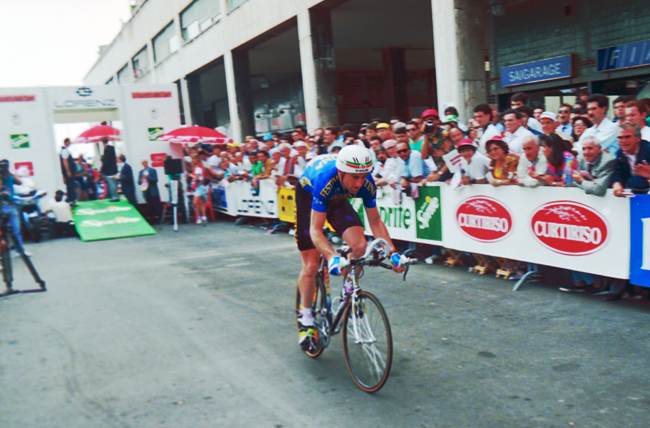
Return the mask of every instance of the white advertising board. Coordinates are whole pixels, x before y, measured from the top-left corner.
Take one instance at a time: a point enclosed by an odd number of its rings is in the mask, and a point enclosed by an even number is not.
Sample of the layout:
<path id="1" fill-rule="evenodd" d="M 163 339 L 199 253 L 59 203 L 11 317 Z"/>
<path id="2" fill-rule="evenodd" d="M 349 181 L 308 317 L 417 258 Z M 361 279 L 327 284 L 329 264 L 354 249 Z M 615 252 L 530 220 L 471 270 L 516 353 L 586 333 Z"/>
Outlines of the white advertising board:
<path id="1" fill-rule="evenodd" d="M 214 187 L 212 195 L 213 199 L 213 206 L 217 207 L 220 211 L 232 216 L 260 217 L 265 218 L 278 218 L 278 189 L 273 180 L 260 180 L 259 194 L 254 194 L 253 189 L 250 183 L 241 181 L 229 182 L 225 181 L 221 184 Z"/>

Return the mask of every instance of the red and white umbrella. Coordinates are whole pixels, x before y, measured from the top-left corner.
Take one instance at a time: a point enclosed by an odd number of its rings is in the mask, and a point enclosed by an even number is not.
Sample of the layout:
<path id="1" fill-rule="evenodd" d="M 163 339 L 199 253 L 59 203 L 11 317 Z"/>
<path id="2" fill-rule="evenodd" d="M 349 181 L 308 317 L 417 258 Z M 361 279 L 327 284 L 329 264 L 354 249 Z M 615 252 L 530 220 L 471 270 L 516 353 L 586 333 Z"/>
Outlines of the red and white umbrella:
<path id="1" fill-rule="evenodd" d="M 75 139 L 73 143 L 94 143 L 102 141 L 104 137 L 111 141 L 115 141 L 120 140 L 121 131 L 118 129 L 108 125 L 98 125 L 84 132 Z"/>
<path id="2" fill-rule="evenodd" d="M 225 135 L 213 129 L 199 126 L 192 126 L 190 127 L 183 127 L 169 132 L 159 138 L 160 141 L 164 141 L 176 143 L 194 143 L 217 144 L 227 144 L 233 141 Z"/>

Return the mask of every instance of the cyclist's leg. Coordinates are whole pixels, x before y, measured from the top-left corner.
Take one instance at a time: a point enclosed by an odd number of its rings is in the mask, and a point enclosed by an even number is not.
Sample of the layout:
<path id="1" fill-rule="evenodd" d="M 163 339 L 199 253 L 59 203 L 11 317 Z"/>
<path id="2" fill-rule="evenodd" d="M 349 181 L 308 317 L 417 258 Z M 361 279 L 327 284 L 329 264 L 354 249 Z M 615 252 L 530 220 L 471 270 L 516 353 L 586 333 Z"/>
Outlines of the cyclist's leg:
<path id="1" fill-rule="evenodd" d="M 363 255 L 366 249 L 366 242 L 364 232 L 363 224 L 358 214 L 347 199 L 342 199 L 330 204 L 330 208 L 327 213 L 327 218 L 329 222 L 336 231 L 342 234 L 343 238 L 348 246 L 352 249 L 351 257 L 357 258 Z"/>
<path id="2" fill-rule="evenodd" d="M 302 304 L 304 308 L 309 308 L 311 307 L 316 286 L 316 276 L 319 268 L 320 256 L 319 252 L 315 249 L 310 249 L 312 250 L 301 251 L 302 263 L 303 263 L 298 280 L 298 287 L 300 291 Z"/>

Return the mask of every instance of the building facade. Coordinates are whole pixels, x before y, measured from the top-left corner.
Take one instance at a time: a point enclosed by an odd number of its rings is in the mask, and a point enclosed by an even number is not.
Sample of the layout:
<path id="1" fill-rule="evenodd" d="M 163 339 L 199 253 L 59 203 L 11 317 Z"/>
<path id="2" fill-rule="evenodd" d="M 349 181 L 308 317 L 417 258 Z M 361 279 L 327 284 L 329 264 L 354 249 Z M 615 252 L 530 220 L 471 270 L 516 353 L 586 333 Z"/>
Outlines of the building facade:
<path id="1" fill-rule="evenodd" d="M 501 111 L 513 92 L 527 92 L 530 105 L 554 109 L 562 102 L 573 102 L 580 88 L 613 96 L 622 95 L 647 96 L 650 71 L 650 9 L 642 0 L 621 0 L 614 3 L 601 0 L 331 0 L 137 0 L 132 17 L 113 42 L 102 50 L 101 56 L 85 78 L 85 84 L 175 83 L 179 86 L 182 122 L 212 127 L 223 126 L 234 139 L 241 142 L 243 136 L 290 129 L 304 123 L 310 130 L 335 124 L 367 122 L 375 118 L 410 118 L 431 107 L 455 106 L 466 121 L 476 104 L 488 101 Z"/>

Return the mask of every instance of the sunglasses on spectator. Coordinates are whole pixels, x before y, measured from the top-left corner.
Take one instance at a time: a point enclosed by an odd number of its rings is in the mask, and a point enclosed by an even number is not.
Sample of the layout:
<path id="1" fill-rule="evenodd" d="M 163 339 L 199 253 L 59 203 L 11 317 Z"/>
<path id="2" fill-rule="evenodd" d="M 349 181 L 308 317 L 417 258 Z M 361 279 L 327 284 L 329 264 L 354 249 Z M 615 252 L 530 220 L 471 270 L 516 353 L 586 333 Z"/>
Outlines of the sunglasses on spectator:
<path id="1" fill-rule="evenodd" d="M 569 114 L 570 112 L 570 110 L 559 110 L 559 113 L 564 114 Z"/>
<path id="2" fill-rule="evenodd" d="M 496 146 L 498 147 L 493 147 L 487 150 L 487 152 L 491 152 L 501 149 L 501 147 L 500 147 Z"/>
<path id="3" fill-rule="evenodd" d="M 413 132 L 417 130 L 416 128 L 408 128 L 407 127 L 406 132 Z"/>
<path id="4" fill-rule="evenodd" d="M 397 153 L 399 154 L 408 153 L 409 151 L 409 149 L 400 149 L 402 150 L 398 150 Z"/>

